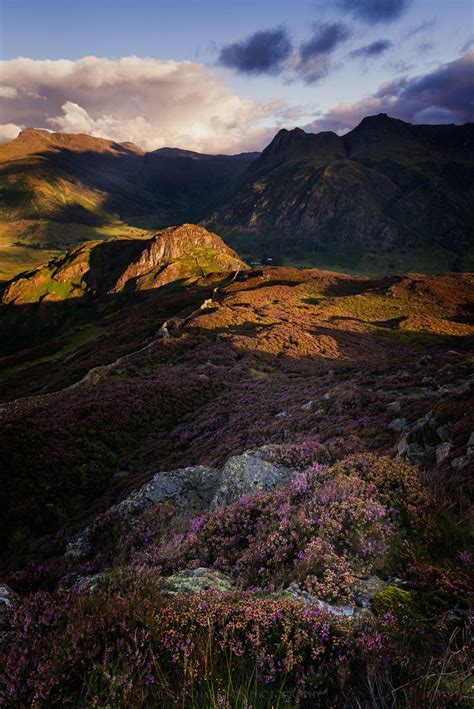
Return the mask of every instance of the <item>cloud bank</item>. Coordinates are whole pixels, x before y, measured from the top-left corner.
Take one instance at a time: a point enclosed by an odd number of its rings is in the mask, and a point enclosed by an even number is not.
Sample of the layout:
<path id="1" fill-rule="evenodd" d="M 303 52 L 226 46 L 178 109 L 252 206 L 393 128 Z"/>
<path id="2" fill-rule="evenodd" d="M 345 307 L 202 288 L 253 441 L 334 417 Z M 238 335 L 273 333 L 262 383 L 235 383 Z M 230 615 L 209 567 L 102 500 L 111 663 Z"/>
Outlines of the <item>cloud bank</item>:
<path id="1" fill-rule="evenodd" d="M 161 61 L 131 57 L 115 60 L 87 57 L 79 60 L 40 61 L 22 58 L 0 63 L 3 83 L 0 92 L 1 114 L 5 122 L 0 127 L 0 142 L 12 140 L 23 127 L 36 127 L 71 133 L 81 132 L 122 142 L 132 141 L 149 151 L 164 146 L 173 146 L 213 153 L 224 152 L 229 153 L 260 149 L 266 145 L 281 126 L 293 127 L 306 112 L 305 107 L 289 106 L 283 101 L 258 102 L 240 98 L 226 86 L 218 72 L 192 62 Z M 309 131 L 332 130 L 342 133 L 353 128 L 365 116 L 382 112 L 414 123 L 462 123 L 474 120 L 472 97 L 474 93 L 474 49 L 462 57 L 421 76 L 398 78 L 381 86 L 377 91 L 357 102 L 340 104 L 305 126 Z M 304 69 L 309 82 L 330 69 L 331 47 L 343 41 L 340 35 L 324 33 L 320 28 L 305 55 Z M 368 55 L 380 50 L 369 45 L 359 49 Z M 301 59 L 297 57 L 296 71 L 301 70 Z"/>
<path id="2" fill-rule="evenodd" d="M 472 101 L 474 90 L 474 50 L 459 59 L 440 66 L 428 74 L 412 78 L 404 77 L 383 85 L 373 95 L 354 103 L 342 103 L 307 126 L 307 131 L 332 130 L 338 132 L 344 132 L 353 128 L 367 115 L 384 112 L 394 117 L 416 123 L 462 123 L 474 121 L 474 107 Z"/>
<path id="3" fill-rule="evenodd" d="M 161 61 L 135 57 L 127 57 L 115 60 L 91 56 L 76 60 L 35 60 L 24 58 L 0 62 L 0 70 L 3 84 L 0 91 L 1 115 L 5 123 L 0 128 L 0 141 L 12 139 L 21 127 L 30 126 L 66 132 L 83 132 L 121 142 L 132 141 L 149 151 L 166 145 L 210 152 L 236 152 L 253 149 L 271 136 L 275 129 L 261 126 L 268 117 L 278 118 L 278 112 L 287 109 L 284 101 L 257 102 L 238 97 L 224 82 L 219 73 L 194 62 Z"/>

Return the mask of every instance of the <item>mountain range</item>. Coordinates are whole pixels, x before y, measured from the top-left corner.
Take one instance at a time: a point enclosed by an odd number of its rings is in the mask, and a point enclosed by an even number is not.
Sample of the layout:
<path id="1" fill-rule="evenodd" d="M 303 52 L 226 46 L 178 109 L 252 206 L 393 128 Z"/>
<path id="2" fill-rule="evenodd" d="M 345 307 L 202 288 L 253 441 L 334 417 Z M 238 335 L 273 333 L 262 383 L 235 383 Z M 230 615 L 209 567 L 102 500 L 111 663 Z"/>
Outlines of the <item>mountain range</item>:
<path id="1" fill-rule="evenodd" d="M 459 126 L 412 125 L 382 114 L 365 118 L 354 130 L 341 137 L 331 132 L 308 134 L 300 129 L 280 131 L 266 149 L 249 167 L 232 194 L 211 215 L 209 222 L 246 255 L 254 249 L 255 241 L 259 244 L 260 252 L 309 265 L 316 262 L 342 263 L 346 268 L 370 267 L 371 258 L 381 270 L 431 269 L 460 267 L 465 270 L 470 266 L 474 236 L 474 124 Z"/>
<path id="2" fill-rule="evenodd" d="M 312 134 L 299 129 L 280 131 L 262 154 L 208 155 L 167 147 L 147 153 L 133 144 L 115 142 L 80 134 L 69 135 L 28 128 L 11 142 L 0 146 L 0 240 L 3 255 L 1 277 L 10 277 L 82 241 L 117 237 L 148 238 L 158 229 L 184 222 L 198 221 L 218 232 L 243 258 L 255 262 L 268 258 L 281 264 L 336 266 L 346 271 L 377 273 L 416 270 L 431 272 L 453 269 L 470 270 L 473 264 L 474 220 L 474 125 L 414 125 L 382 115 L 368 117 L 343 137 L 331 132 Z"/>
<path id="3" fill-rule="evenodd" d="M 131 143 L 122 144 L 81 134 L 50 133 L 44 130 L 26 129 L 14 140 L 0 146 L 0 243 L 2 247 L 2 262 L 0 277 L 8 278 L 84 241 L 122 237 L 150 237 L 157 229 L 188 221 L 201 210 L 203 202 L 215 198 L 232 185 L 258 154 L 251 153 L 232 156 L 200 154 L 182 150 L 165 148 L 147 153 Z"/>

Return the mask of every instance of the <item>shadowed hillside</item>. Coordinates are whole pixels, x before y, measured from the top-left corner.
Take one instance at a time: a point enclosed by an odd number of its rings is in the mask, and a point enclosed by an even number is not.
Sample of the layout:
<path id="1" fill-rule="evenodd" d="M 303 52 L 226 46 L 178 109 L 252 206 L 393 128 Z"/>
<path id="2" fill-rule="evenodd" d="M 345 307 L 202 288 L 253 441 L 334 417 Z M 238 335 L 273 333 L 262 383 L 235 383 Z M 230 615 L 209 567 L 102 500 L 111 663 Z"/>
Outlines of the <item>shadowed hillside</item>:
<path id="1" fill-rule="evenodd" d="M 10 277 L 34 264 L 47 260 L 49 256 L 83 241 L 116 237 L 149 237 L 153 230 L 184 221 L 202 210 L 205 205 L 230 188 L 258 154 L 252 153 L 233 156 L 215 156 L 165 148 L 147 154 L 132 143 L 121 144 L 81 134 L 63 134 L 28 128 L 14 140 L 0 146 L 0 246 L 2 250 L 0 277 Z"/>
<path id="2" fill-rule="evenodd" d="M 473 267 L 474 221 L 474 124 L 434 126 L 412 125 L 381 114 L 366 118 L 352 131 L 341 137 L 333 133 L 307 134 L 299 128 L 292 131 L 281 130 L 257 160 L 253 162 L 234 190 L 233 197 L 225 199 L 208 220 L 245 257 L 254 260 L 265 256 L 293 265 L 319 265 L 369 273 L 381 273 L 417 270 L 436 272 L 444 270 L 469 270 Z"/>
<path id="3" fill-rule="evenodd" d="M 30 272 L 21 274 L 0 289 L 0 322 L 3 332 L 0 352 L 7 353 L 35 343 L 60 332 L 73 324 L 88 322 L 102 312 L 122 306 L 134 294 L 164 286 L 183 287 L 214 273 L 238 272 L 248 267 L 216 234 L 196 225 L 184 224 L 179 227 L 166 229 L 147 239 L 116 239 L 104 242 L 91 241 L 56 258 Z M 51 302 L 59 303 L 53 315 L 44 306 Z M 20 311 L 15 306 L 25 306 Z"/>

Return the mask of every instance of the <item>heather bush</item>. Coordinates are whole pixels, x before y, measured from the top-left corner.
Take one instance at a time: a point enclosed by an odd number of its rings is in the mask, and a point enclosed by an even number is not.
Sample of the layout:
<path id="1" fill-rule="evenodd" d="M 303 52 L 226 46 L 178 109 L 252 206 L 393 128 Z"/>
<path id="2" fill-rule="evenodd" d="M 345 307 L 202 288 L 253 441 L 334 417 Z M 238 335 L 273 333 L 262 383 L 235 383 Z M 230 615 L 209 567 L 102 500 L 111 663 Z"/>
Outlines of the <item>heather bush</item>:
<path id="1" fill-rule="evenodd" d="M 332 619 L 320 611 L 303 607 L 301 603 L 287 599 L 263 599 L 250 594 L 231 596 L 207 593 L 170 599 L 161 594 L 159 580 L 154 576 L 135 573 L 135 578 L 112 580 L 111 586 L 93 597 L 75 594 L 56 597 L 43 593 L 34 594 L 17 609 L 12 624 L 15 641 L 3 654 L 7 679 L 2 699 L 4 705 L 63 706 L 102 706 L 104 698 L 111 706 L 146 706 L 160 699 L 163 706 L 174 706 L 214 686 L 225 690 L 229 682 L 233 683 L 255 674 L 253 684 L 275 690 L 284 685 L 301 693 L 306 685 L 325 694 L 338 692 L 338 666 L 347 664 L 349 627 L 341 621 Z M 334 663 L 335 671 L 329 683 L 323 669 L 327 663 Z"/>
<path id="2" fill-rule="evenodd" d="M 433 706 L 449 706 L 460 695 L 440 672 L 447 661 L 440 628 L 414 620 L 409 628 L 389 611 L 377 619 L 356 624 L 298 600 L 285 597 L 267 597 L 251 592 L 219 593 L 210 591 L 193 595 L 165 596 L 155 571 L 136 570 L 114 573 L 94 595 L 72 592 L 32 594 L 17 607 L 10 622 L 9 639 L 0 649 L 0 658 L 5 676 L 0 692 L 0 702 L 4 707 L 174 706 L 269 707 L 339 707 L 350 698 L 349 706 L 372 706 L 376 694 L 381 705 L 400 699 L 400 706 L 422 706 L 409 698 L 434 700 Z M 449 648 L 449 671 L 465 669 L 468 647 L 461 631 Z M 446 699 L 446 704 L 435 704 L 440 695 Z"/>
<path id="3" fill-rule="evenodd" d="M 419 471 L 415 466 L 386 457 L 365 453 L 350 456 L 334 465 L 331 472 L 335 475 L 355 475 L 376 486 L 378 498 L 386 507 L 396 512 L 405 533 L 424 531 L 428 534 L 431 523 L 430 512 L 430 497 L 421 479 Z"/>
<path id="4" fill-rule="evenodd" d="M 351 597 L 351 585 L 357 575 L 363 574 L 382 564 L 394 532 L 389 511 L 378 498 L 376 486 L 354 475 L 334 475 L 318 463 L 303 472 L 296 475 L 292 482 L 271 493 L 258 493 L 195 520 L 188 532 L 175 538 L 174 543 L 158 546 L 154 554 L 139 557 L 139 562 L 150 561 L 170 570 L 183 565 L 213 567 L 229 573 L 244 586 L 280 587 L 295 579 L 303 581 L 309 591 L 316 591 L 328 600 Z"/>

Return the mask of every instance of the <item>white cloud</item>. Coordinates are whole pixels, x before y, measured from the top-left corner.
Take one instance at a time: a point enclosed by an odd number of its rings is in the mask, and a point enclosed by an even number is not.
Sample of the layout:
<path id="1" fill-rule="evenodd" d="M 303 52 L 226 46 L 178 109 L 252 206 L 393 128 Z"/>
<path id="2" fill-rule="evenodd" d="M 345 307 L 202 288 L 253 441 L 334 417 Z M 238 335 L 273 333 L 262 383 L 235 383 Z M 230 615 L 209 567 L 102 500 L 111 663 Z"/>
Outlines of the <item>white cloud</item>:
<path id="1" fill-rule="evenodd" d="M 2 115 L 12 122 L 68 132 L 85 132 L 95 136 L 134 142 L 149 151 L 166 145 L 211 152 L 234 152 L 262 147 L 262 140 L 274 130 L 264 126 L 269 120 L 276 121 L 279 112 L 287 107 L 283 101 L 258 102 L 239 97 L 224 82 L 220 73 L 193 62 L 161 61 L 130 56 L 115 60 L 90 56 L 77 60 L 35 60 L 24 58 L 0 62 L 1 75 L 7 86 L 22 90 L 2 108 Z"/>
<path id="2" fill-rule="evenodd" d="M 4 85 L 0 85 L 0 98 L 5 98 L 7 99 L 16 97 L 18 93 L 16 89 L 16 88 L 10 86 Z"/>
<path id="3" fill-rule="evenodd" d="M 24 127 L 11 123 L 7 123 L 5 124 L 0 124 L 0 143 L 7 142 L 17 137 L 19 133 Z"/>

